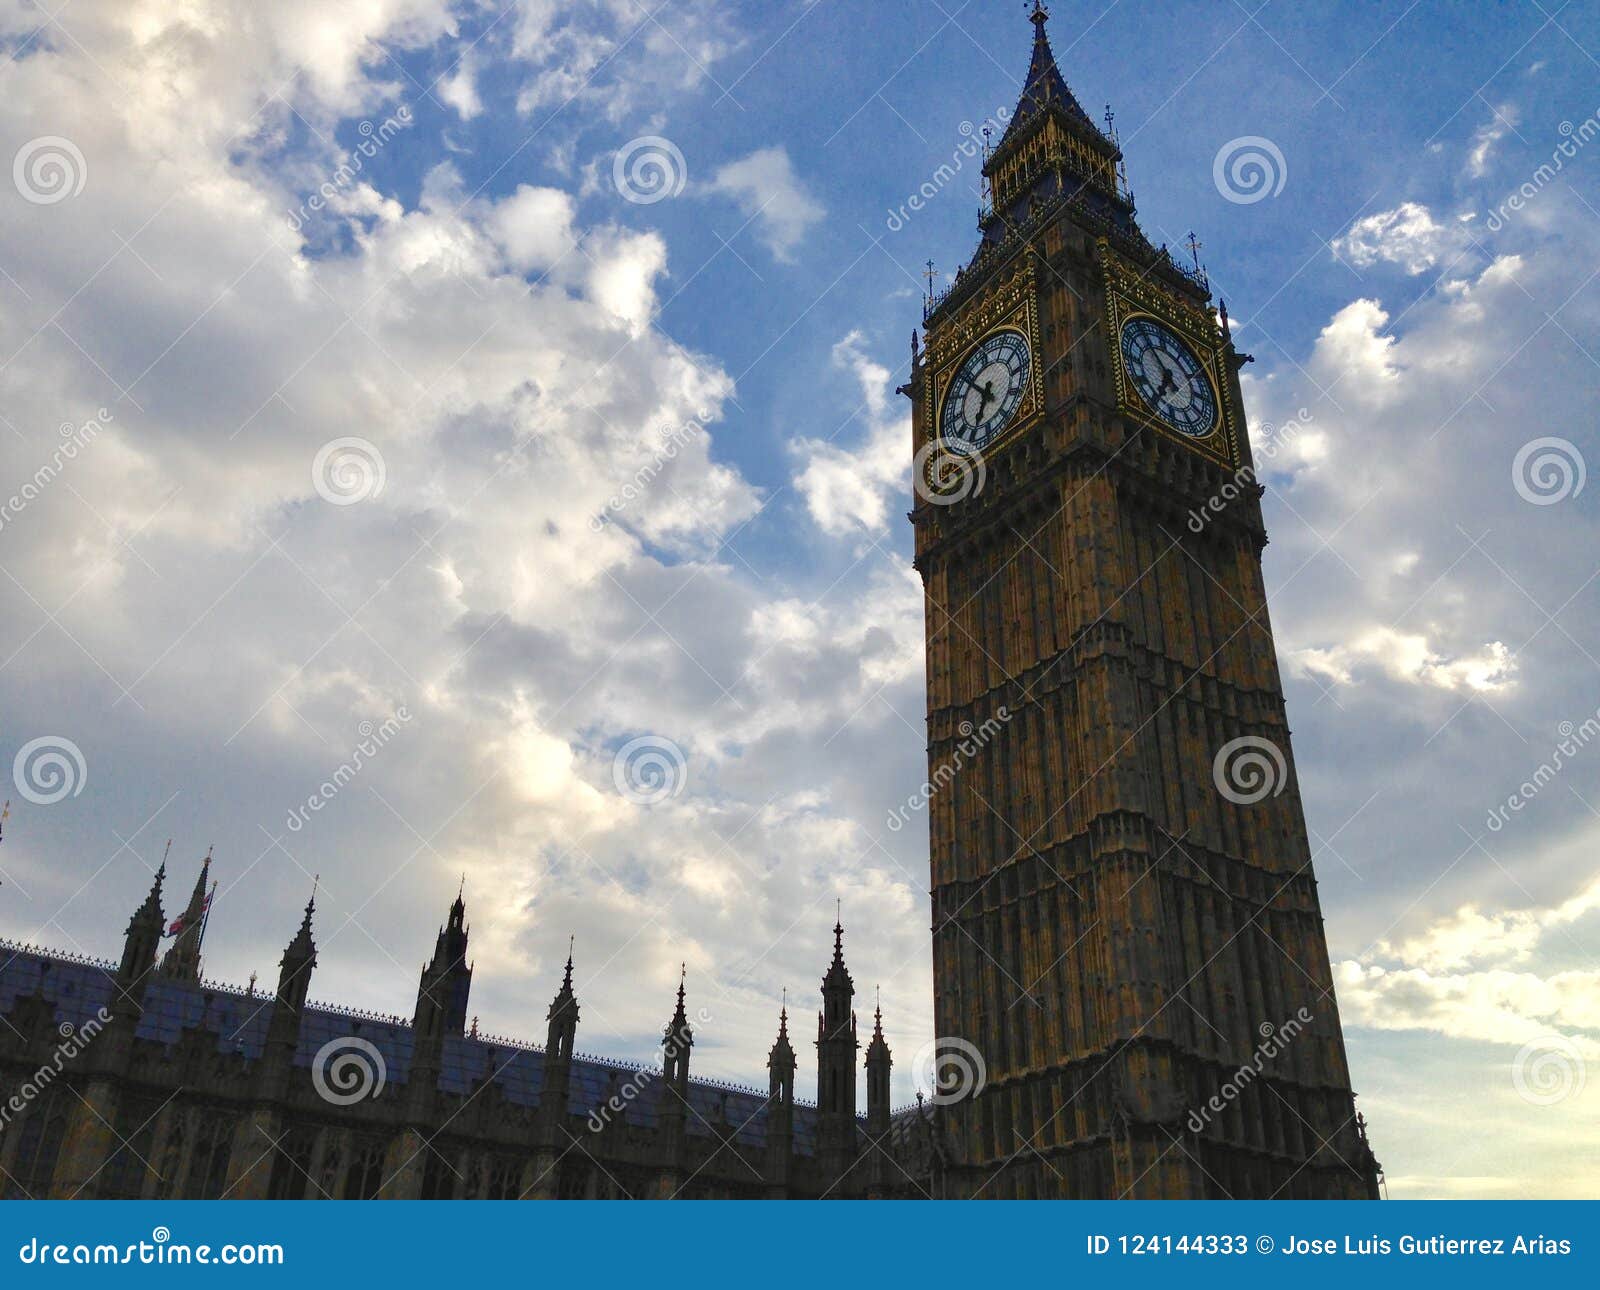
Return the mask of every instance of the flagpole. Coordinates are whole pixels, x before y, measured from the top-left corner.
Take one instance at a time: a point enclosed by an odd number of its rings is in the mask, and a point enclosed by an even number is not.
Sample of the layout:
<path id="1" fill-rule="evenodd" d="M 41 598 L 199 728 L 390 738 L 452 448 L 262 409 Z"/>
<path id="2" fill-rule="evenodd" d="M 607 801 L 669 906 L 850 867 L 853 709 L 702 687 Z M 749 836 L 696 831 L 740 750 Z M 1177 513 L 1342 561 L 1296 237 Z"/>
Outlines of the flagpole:
<path id="1" fill-rule="evenodd" d="M 196 939 L 195 951 L 197 962 L 208 922 L 211 908 L 218 885 L 214 879 L 211 892 L 207 897 L 201 923 Z"/>

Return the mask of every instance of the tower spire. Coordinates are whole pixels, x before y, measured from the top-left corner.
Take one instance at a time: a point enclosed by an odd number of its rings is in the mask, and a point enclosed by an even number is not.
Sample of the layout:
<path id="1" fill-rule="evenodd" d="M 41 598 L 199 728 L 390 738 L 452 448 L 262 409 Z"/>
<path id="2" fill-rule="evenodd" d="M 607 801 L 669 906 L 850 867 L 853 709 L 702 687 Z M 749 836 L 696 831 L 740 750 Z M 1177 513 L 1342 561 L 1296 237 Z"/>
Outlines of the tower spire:
<path id="1" fill-rule="evenodd" d="M 1000 140 L 984 161 L 983 173 L 989 181 L 992 208 L 982 223 L 988 236 L 994 220 L 1001 219 L 1008 228 L 1040 201 L 1062 197 L 1081 199 L 1124 226 L 1131 225 L 1132 207 L 1119 187 L 1120 153 L 1115 143 L 1087 113 L 1071 91 L 1056 62 L 1046 31 L 1049 10 L 1036 0 L 1029 18 L 1034 27 L 1032 55 L 1018 104 Z"/>
<path id="2" fill-rule="evenodd" d="M 680 981 L 677 992 L 676 1007 L 669 1030 L 669 1035 L 673 1032 L 687 1027 L 687 1018 L 685 1008 L 686 986 L 686 962 L 681 964 Z"/>

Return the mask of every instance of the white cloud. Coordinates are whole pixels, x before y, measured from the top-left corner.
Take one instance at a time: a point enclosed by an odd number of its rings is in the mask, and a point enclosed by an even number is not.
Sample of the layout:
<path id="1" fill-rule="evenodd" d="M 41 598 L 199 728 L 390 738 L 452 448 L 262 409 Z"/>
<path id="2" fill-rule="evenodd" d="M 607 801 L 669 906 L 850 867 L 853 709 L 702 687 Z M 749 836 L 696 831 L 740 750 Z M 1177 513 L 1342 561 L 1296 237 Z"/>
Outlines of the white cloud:
<path id="1" fill-rule="evenodd" d="M 511 56 L 526 66 L 528 76 L 518 96 L 517 110 L 543 120 L 574 106 L 601 115 L 612 123 L 622 122 L 640 111 L 703 86 L 714 77 L 714 67 L 740 46 L 737 24 L 729 24 L 721 0 L 683 0 L 673 6 L 671 22 L 653 21 L 631 0 L 520 0 L 512 18 Z"/>
<path id="2" fill-rule="evenodd" d="M 715 1015 L 696 1054 L 701 1072 L 749 1078 L 769 1042 L 778 988 L 816 978 L 826 965 L 835 895 L 844 897 L 852 967 L 884 980 L 886 1013 L 906 1052 L 925 1026 L 925 858 L 910 833 L 875 846 L 867 827 L 922 778 L 921 748 L 900 723 L 919 711 L 920 599 L 910 571 L 878 561 L 818 585 L 748 569 L 723 545 L 760 507 L 760 492 L 715 451 L 734 386 L 717 362 L 667 337 L 652 323 L 670 254 L 662 236 L 580 221 L 572 194 L 527 184 L 499 198 L 472 197 L 449 164 L 432 166 L 415 205 L 354 179 L 298 234 L 283 217 L 349 158 L 326 141 L 349 113 L 383 118 L 404 94 L 377 49 L 448 38 L 452 21 L 441 6 L 398 4 L 267 17 L 242 2 L 194 24 L 155 2 L 74 17 L 76 39 L 9 63 L 0 147 L 50 132 L 71 136 L 91 166 L 84 193 L 57 208 L 0 202 L 0 238 L 31 253 L 11 264 L 0 328 L 7 421 L 0 468 L 29 477 L 59 441 L 58 426 L 108 408 L 113 418 L 64 478 L 6 523 L 0 625 L 8 729 L 76 735 L 94 769 L 83 812 L 46 837 L 12 811 L 7 863 L 33 899 L 0 912 L 8 934 L 106 953 L 156 861 L 143 835 L 84 893 L 82 856 L 103 859 L 155 812 L 148 834 L 217 840 L 220 893 L 208 937 L 208 972 L 229 980 L 272 967 L 314 872 L 323 874 L 316 996 L 408 1012 L 416 960 L 465 868 L 484 1028 L 532 1037 L 568 932 L 577 932 L 587 1048 L 642 1056 L 655 1042 L 681 959 L 697 969 L 690 986 Z M 678 799 L 644 808 L 619 797 L 611 776 L 615 749 L 637 733 L 661 734 L 682 748 L 690 784 Z M 286 835 L 284 817 L 348 755 L 360 728 L 404 704 L 414 719 L 309 826 Z M 324 443 L 353 435 L 381 453 L 387 483 L 374 499 L 340 508 L 319 497 L 311 466 Z M 127 80 L 128 95 L 83 95 L 92 60 Z M 384 147 L 428 149 L 420 131 L 401 130 Z M 291 109 L 320 128 L 292 130 Z"/>
<path id="3" fill-rule="evenodd" d="M 1362 298 L 1341 308 L 1319 335 L 1312 356 L 1317 368 L 1332 372 L 1347 391 L 1349 397 L 1376 403 L 1383 403 L 1396 392 L 1401 373 L 1395 362 L 1396 337 L 1382 333 L 1390 317 L 1377 300 Z"/>
<path id="4" fill-rule="evenodd" d="M 826 215 L 824 207 L 808 193 L 796 174 L 786 149 L 780 146 L 764 148 L 719 168 L 710 183 L 708 190 L 730 197 L 744 214 L 755 221 L 763 242 L 776 258 L 788 262 L 810 227 Z"/>
<path id="5" fill-rule="evenodd" d="M 893 381 L 889 370 L 866 354 L 861 332 L 852 332 L 833 347 L 834 364 L 852 372 L 862 392 L 858 411 L 866 412 L 867 431 L 856 448 L 844 448 L 829 439 L 804 438 L 793 448 L 802 465 L 794 481 L 814 521 L 828 534 L 840 535 L 856 531 L 885 533 L 892 518 L 894 501 L 909 492 L 910 410 L 891 407 Z"/>
<path id="6" fill-rule="evenodd" d="M 520 272 L 536 272 L 550 269 L 574 250 L 577 241 L 574 229 L 575 205 L 570 195 L 559 190 L 521 185 L 513 195 L 494 204 L 490 226 L 496 239 L 505 251 L 507 262 Z"/>
<path id="7" fill-rule="evenodd" d="M 1494 117 L 1482 125 L 1474 134 L 1467 160 L 1467 172 L 1471 177 L 1480 178 L 1488 172 L 1496 145 L 1509 133 L 1513 132 L 1518 116 L 1516 109 L 1511 104 L 1503 104 L 1492 109 Z"/>
<path id="8" fill-rule="evenodd" d="M 1498 641 L 1488 643 L 1477 652 L 1463 657 L 1441 656 L 1424 635 L 1402 632 L 1386 626 L 1373 626 L 1361 632 L 1351 640 L 1326 648 L 1302 647 L 1288 654 L 1292 665 L 1337 683 L 1350 685 L 1363 665 L 1374 665 L 1396 681 L 1451 690 L 1494 692 L 1512 685 L 1517 667 L 1506 646 Z"/>
<path id="9" fill-rule="evenodd" d="M 482 114 L 483 107 L 476 85 L 476 57 L 469 51 L 462 54 L 451 74 L 439 81 L 433 92 L 441 101 L 454 108 L 463 121 L 470 120 Z"/>
<path id="10" fill-rule="evenodd" d="M 1332 242 L 1334 252 L 1358 268 L 1367 268 L 1381 260 L 1399 264 L 1412 276 L 1425 272 L 1466 245 L 1465 235 L 1459 228 L 1438 223 L 1427 207 L 1415 202 L 1406 202 L 1397 207 L 1357 220 L 1346 233 Z"/>

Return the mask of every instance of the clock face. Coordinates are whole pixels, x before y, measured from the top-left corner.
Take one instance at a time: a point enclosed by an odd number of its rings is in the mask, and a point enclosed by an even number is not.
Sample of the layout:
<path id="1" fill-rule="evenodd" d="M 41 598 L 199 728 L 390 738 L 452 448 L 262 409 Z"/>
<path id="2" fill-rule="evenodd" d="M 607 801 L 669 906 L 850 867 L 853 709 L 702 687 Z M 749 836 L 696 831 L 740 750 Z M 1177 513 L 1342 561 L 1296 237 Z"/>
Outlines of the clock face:
<path id="1" fill-rule="evenodd" d="M 964 360 L 947 389 L 941 416 L 941 435 L 952 452 L 968 456 L 987 447 L 1014 416 L 1025 393 L 1029 376 L 1029 349 L 1021 333 L 1007 330 L 990 335 Z"/>
<path id="2" fill-rule="evenodd" d="M 1150 318 L 1131 318 L 1122 328 L 1121 349 L 1128 376 L 1144 402 L 1164 422 L 1184 435 L 1199 438 L 1209 435 L 1217 423 L 1217 405 L 1213 387 L 1197 355 L 1173 331 Z"/>

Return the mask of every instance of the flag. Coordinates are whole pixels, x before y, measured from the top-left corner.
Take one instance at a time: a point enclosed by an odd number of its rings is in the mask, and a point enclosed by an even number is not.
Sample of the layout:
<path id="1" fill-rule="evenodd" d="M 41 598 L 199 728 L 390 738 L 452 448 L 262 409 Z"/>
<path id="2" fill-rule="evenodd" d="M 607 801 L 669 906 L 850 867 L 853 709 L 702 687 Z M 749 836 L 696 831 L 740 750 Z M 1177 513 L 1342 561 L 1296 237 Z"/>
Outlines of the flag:
<path id="1" fill-rule="evenodd" d="M 174 937 L 182 933 L 187 927 L 187 914 L 182 914 L 169 925 L 164 937 Z M 208 911 L 214 891 L 204 897 L 199 912 L 202 916 Z"/>

